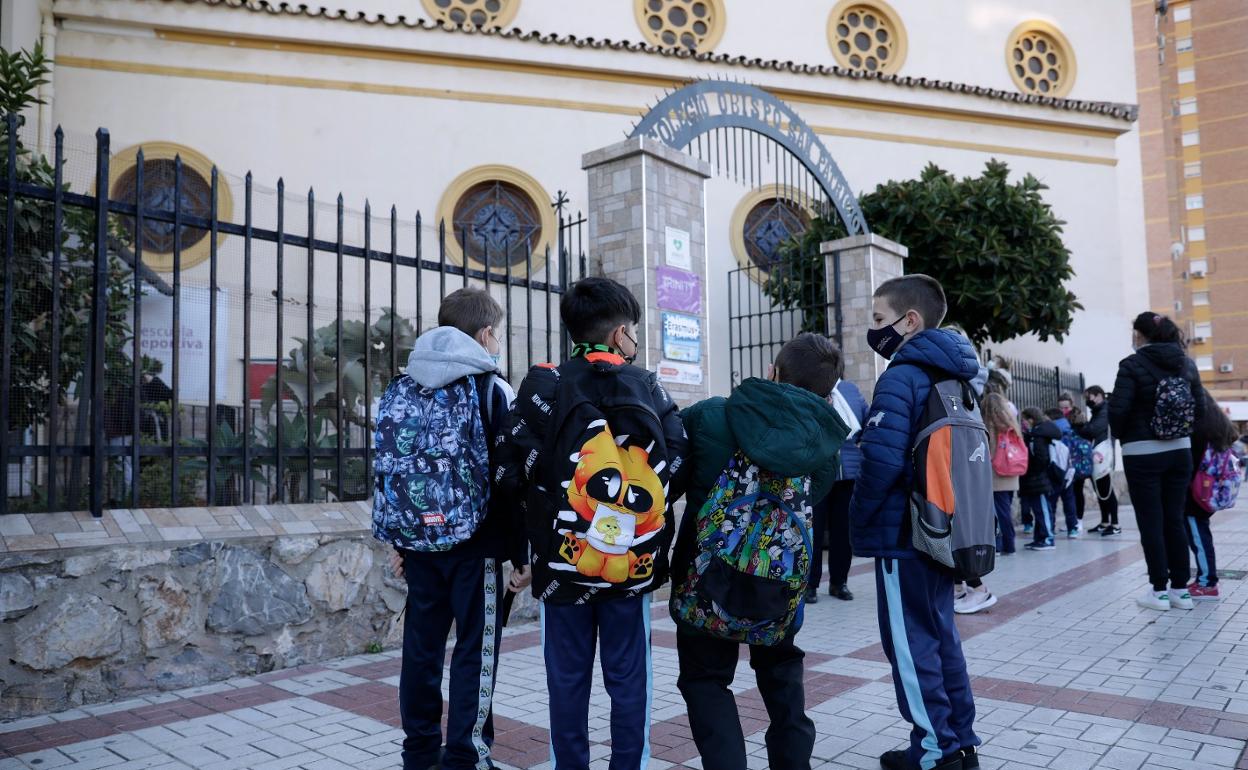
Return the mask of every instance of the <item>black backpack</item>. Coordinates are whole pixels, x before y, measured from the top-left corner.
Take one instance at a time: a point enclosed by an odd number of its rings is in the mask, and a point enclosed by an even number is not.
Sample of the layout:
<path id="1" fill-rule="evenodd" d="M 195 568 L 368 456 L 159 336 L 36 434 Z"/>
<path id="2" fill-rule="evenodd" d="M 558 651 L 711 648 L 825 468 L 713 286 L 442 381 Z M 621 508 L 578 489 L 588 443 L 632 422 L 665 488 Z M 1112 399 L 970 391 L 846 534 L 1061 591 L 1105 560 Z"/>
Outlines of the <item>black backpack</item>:
<path id="1" fill-rule="evenodd" d="M 669 515 L 668 482 L 671 473 L 665 435 L 648 386 L 647 373 L 629 368 L 601 369 L 594 367 L 583 377 L 560 377 L 540 467 L 528 507 L 530 539 L 537 557 L 551 572 L 552 584 L 542 597 L 560 604 L 645 593 L 658 587 L 667 577 L 666 553 L 673 532 Z"/>

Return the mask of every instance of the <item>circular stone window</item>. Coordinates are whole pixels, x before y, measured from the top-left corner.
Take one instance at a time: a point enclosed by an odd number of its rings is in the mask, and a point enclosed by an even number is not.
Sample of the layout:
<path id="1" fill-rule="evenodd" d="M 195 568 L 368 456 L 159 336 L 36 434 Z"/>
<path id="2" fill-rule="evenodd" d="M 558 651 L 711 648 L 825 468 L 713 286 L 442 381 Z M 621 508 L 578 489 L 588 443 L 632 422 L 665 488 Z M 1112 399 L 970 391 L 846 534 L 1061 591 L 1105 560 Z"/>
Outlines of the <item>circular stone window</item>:
<path id="1" fill-rule="evenodd" d="M 835 7 L 829 17 L 827 35 L 834 57 L 840 66 L 854 70 L 871 73 L 892 74 L 899 70 L 906 56 L 907 42 L 905 30 L 896 12 L 889 6 L 877 0 L 865 3 L 854 0 L 844 0 Z"/>
<path id="2" fill-rule="evenodd" d="M 488 264 L 492 271 L 508 271 L 514 276 L 523 277 L 530 265 L 534 274 L 545 265 L 546 251 L 557 228 L 549 197 L 537 181 L 525 173 L 511 167 L 490 165 L 475 168 L 459 176 L 446 190 L 439 205 L 439 215 L 450 232 L 446 240 L 448 250 L 462 265 L 465 255 L 469 265 L 478 271 Z"/>
<path id="3" fill-rule="evenodd" d="M 140 147 L 133 147 L 119 153 L 113 158 L 109 194 L 112 199 L 132 204 L 141 201 L 143 210 L 173 213 L 176 205 L 182 215 L 207 219 L 212 213 L 211 161 L 192 149 L 168 143 L 154 143 L 141 146 L 144 154 L 141 191 L 137 158 Z M 150 218 L 144 220 L 141 234 L 136 232 L 137 224 L 135 217 L 124 216 L 118 218 L 129 245 L 141 245 L 143 263 L 156 271 L 169 272 L 174 269 L 175 227 L 171 222 L 156 221 Z M 180 247 L 179 268 L 186 270 L 204 261 L 210 254 L 209 231 L 204 229 L 182 225 L 176 245 Z M 232 217 L 232 199 L 228 183 L 218 176 L 217 216 L 219 221 L 228 222 Z M 179 156 L 183 160 L 180 184 L 177 178 L 176 160 Z M 218 245 L 226 237 L 219 234 Z"/>
<path id="4" fill-rule="evenodd" d="M 1018 26 L 1009 37 L 1006 56 L 1010 75 L 1016 86 L 1024 93 L 1057 97 L 1065 96 L 1073 86 L 1075 75 L 1075 62 L 1072 48 L 1064 36 L 1053 26 L 1043 22 L 1033 21 Z"/>
<path id="5" fill-rule="evenodd" d="M 641 31 L 650 42 L 662 48 L 686 49 L 697 52 L 704 52 L 712 50 L 723 34 L 725 15 L 722 0 L 635 0 L 635 14 Z"/>
<path id="6" fill-rule="evenodd" d="M 422 0 L 425 9 L 433 19 L 453 24 L 483 28 L 501 27 L 510 23 L 517 13 L 520 0 Z"/>
<path id="7" fill-rule="evenodd" d="M 747 193 L 735 206 L 730 220 L 729 241 L 738 264 L 753 281 L 764 282 L 778 261 L 779 247 L 792 238 L 799 237 L 808 230 L 813 219 L 813 212 L 798 202 L 800 198 L 797 191 L 785 185 L 765 185 Z"/>

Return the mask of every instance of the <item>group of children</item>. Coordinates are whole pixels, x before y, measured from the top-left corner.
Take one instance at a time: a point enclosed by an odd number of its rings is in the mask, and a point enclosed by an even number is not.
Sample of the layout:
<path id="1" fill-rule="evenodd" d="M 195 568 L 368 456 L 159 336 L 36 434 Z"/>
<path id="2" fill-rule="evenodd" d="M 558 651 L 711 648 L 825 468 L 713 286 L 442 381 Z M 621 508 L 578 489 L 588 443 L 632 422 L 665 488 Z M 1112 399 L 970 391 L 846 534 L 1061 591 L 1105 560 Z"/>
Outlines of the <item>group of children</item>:
<path id="1" fill-rule="evenodd" d="M 515 396 L 497 373 L 497 330 L 504 313 L 486 292 L 466 288 L 444 298 L 437 328 L 419 337 L 405 374 L 390 383 L 378 417 L 374 533 L 395 548 L 394 567 L 409 583 L 400 696 L 405 769 L 491 767 L 492 707 L 507 592 L 531 587 L 539 602 L 549 701 L 551 757 L 554 770 L 586 770 L 590 761 L 590 692 L 596 651 L 610 702 L 611 769 L 632 770 L 648 765 L 651 687 L 650 594 L 672 577 L 671 613 L 678 626 L 679 685 L 704 768 L 745 770 L 747 749 L 730 687 L 743 641 L 771 722 L 765 738 L 771 768 L 808 768 L 816 735 L 804 708 L 802 651 L 794 644 L 810 584 L 810 509 L 841 479 L 838 452 L 851 430 L 832 397 L 844 367 L 839 348 L 822 335 L 803 334 L 783 345 L 767 378 L 748 378 L 727 398 L 711 398 L 680 412 L 652 373 L 634 366 L 642 308 L 626 288 L 608 278 L 586 278 L 570 287 L 560 303 L 561 320 L 574 343 L 568 362 L 533 366 Z M 934 380 L 972 381 L 980 372 L 975 350 L 963 336 L 939 328 L 947 309 L 943 288 L 929 276 L 909 275 L 886 282 L 875 293 L 867 343 L 891 364 L 878 382 L 858 438 L 857 477 L 847 509 L 853 554 L 875 558 L 879 624 L 902 715 L 913 725 L 910 747 L 880 756 L 884 769 L 955 770 L 977 767 L 974 701 L 953 614 L 953 574 L 915 550 L 910 530 L 911 446 Z M 450 623 L 455 622 L 445 742 L 441 726 L 441 681 Z M 672 505 L 684 495 L 686 511 L 677 530 Z M 744 560 L 730 569 L 713 557 L 732 553 Z M 745 622 L 749 617 L 782 618 L 781 622 Z M 502 560 L 514 565 L 504 586 Z M 753 505 L 753 518 L 733 517 Z"/>

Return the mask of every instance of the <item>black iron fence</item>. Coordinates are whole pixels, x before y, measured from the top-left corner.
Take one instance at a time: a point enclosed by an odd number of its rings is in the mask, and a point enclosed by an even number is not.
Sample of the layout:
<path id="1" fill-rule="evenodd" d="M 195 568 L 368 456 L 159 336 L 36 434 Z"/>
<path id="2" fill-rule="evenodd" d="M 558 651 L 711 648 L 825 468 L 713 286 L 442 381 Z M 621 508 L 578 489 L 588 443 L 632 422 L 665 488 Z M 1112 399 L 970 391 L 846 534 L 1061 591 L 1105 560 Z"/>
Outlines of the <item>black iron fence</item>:
<path id="1" fill-rule="evenodd" d="M 747 377 L 764 377 L 780 348 L 799 333 L 808 331 L 830 336 L 840 344 L 842 336 L 841 285 L 837 278 L 830 287 L 825 284 L 825 266 L 821 260 L 812 260 L 748 264 L 728 272 L 728 326 L 730 375 L 733 388 Z M 839 277 L 839 254 L 834 256 L 833 274 Z"/>
<path id="2" fill-rule="evenodd" d="M 1072 394 L 1076 405 L 1083 404 L 1082 394 L 1086 386 L 1084 374 L 1005 357 L 997 356 L 1007 362 L 1012 383 L 1007 396 L 1021 409 L 1034 406 L 1043 410 L 1056 407 L 1059 396 L 1063 393 Z M 985 350 L 983 360 L 987 363 L 993 359 L 992 351 Z"/>
<path id="3" fill-rule="evenodd" d="M 460 286 L 484 287 L 506 308 L 501 367 L 509 378 L 522 375 L 531 363 L 565 357 L 567 343 L 558 323 L 558 297 L 585 269 L 581 214 L 571 215 L 563 193 L 554 201 L 554 233 L 498 215 L 498 199 L 482 193 L 464 222 L 425 224 L 420 214 L 401 219 L 395 207 L 377 216 L 368 202 L 351 212 L 340 195 L 326 207 L 312 192 L 291 200 L 280 179 L 275 190 L 188 165 L 179 157 L 145 159 L 142 152 L 124 169 L 110 168 L 110 136 L 102 128 L 95 136 L 91 193 L 74 190 L 67 180 L 65 134 L 58 128 L 50 159 L 23 145 L 18 118 L 9 115 L 0 141 L 3 269 L 3 326 L 0 349 L 0 465 L 6 481 L 0 512 L 89 509 L 97 515 L 107 505 L 138 507 L 364 499 L 371 491 L 371 432 L 376 404 L 389 379 L 403 367 L 417 335 L 434 324 L 440 297 Z M 221 202 L 233 195 L 225 188 L 242 189 L 241 218 L 221 211 Z"/>

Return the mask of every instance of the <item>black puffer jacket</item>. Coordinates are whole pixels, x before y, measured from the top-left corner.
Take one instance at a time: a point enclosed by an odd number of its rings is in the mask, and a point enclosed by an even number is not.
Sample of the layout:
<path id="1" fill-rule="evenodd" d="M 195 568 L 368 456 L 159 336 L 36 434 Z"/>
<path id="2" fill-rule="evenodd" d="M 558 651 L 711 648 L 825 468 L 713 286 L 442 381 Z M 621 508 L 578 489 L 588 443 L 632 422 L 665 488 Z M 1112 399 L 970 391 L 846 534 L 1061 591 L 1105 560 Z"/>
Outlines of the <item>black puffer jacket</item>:
<path id="1" fill-rule="evenodd" d="M 1061 429 L 1050 420 L 1036 424 L 1032 429 L 1024 430 L 1024 440 L 1028 447 L 1029 457 L 1028 471 L 1020 478 L 1019 494 L 1028 496 L 1049 495 L 1055 491 L 1052 477 L 1050 448 L 1053 443 L 1061 440 Z"/>
<path id="2" fill-rule="evenodd" d="M 1199 396 L 1202 392 L 1199 373 L 1194 363 L 1177 343 L 1148 344 L 1121 361 L 1109 406 L 1109 421 L 1116 439 L 1125 444 L 1133 442 L 1157 440 L 1150 426 L 1154 412 L 1158 385 L 1162 377 L 1181 376 L 1189 381 L 1195 400 L 1195 423 L 1200 424 L 1204 417 L 1205 403 Z"/>
<path id="3" fill-rule="evenodd" d="M 1091 407 L 1091 416 L 1086 424 L 1073 426 L 1074 433 L 1091 442 L 1094 446 L 1108 439 L 1109 423 L 1109 402 L 1104 400 L 1101 404 Z"/>

